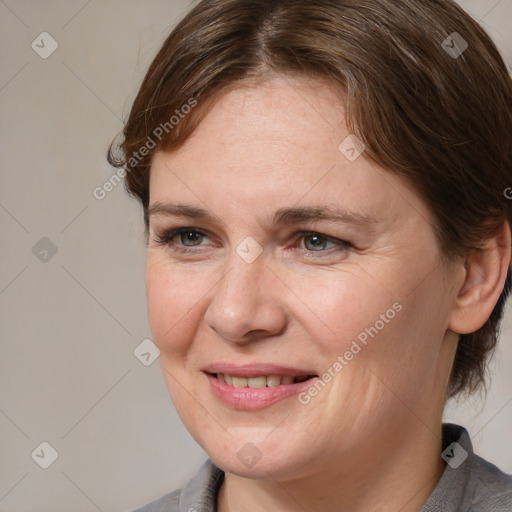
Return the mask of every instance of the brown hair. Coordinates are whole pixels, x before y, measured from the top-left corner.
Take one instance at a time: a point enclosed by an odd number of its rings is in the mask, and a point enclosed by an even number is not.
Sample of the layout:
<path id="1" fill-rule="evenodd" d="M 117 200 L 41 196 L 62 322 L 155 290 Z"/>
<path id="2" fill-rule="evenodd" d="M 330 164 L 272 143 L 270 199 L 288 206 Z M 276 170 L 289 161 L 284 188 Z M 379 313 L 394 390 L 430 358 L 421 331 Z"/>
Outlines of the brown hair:
<path id="1" fill-rule="evenodd" d="M 147 229 L 150 166 L 154 151 L 177 149 L 193 133 L 220 91 L 247 79 L 276 74 L 299 74 L 325 80 L 343 89 L 349 129 L 366 144 L 366 154 L 384 168 L 407 179 L 431 209 L 436 220 L 436 233 L 444 256 L 457 257 L 477 249 L 505 220 L 512 224 L 512 203 L 503 192 L 512 185 L 512 83 L 502 58 L 485 31 L 452 0 L 205 0 L 199 2 L 168 36 L 146 74 L 123 131 L 124 141 L 110 144 L 108 160 L 113 166 L 126 169 L 126 190 L 141 201 Z M 487 323 L 476 333 L 461 335 L 451 374 L 449 396 L 475 391 L 484 381 L 487 360 L 495 348 L 500 323 L 511 284 L 510 268 L 503 293 Z"/>

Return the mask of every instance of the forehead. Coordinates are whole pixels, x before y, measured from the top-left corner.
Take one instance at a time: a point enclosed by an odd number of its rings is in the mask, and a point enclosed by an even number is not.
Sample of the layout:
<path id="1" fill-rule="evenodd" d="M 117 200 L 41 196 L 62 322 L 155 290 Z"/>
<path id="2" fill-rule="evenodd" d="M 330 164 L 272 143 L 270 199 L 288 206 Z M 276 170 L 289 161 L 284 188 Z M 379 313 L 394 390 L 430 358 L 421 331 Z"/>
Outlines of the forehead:
<path id="1" fill-rule="evenodd" d="M 222 94 L 191 136 L 180 149 L 171 153 L 157 152 L 152 163 L 150 186 L 150 202 L 165 202 L 170 197 L 186 197 L 193 202 L 204 201 L 219 208 L 228 209 L 227 198 L 234 207 L 243 205 L 248 208 L 272 205 L 275 209 L 297 203 L 336 204 L 354 210 L 363 210 L 372 216 L 384 212 L 389 216 L 400 216 L 410 207 L 426 219 L 428 215 L 425 205 L 402 180 L 381 168 L 363 154 L 354 160 L 348 159 L 340 149 L 341 144 L 352 136 L 347 129 L 342 95 L 331 85 L 312 79 L 277 78 L 261 84 L 236 88 Z"/>
<path id="2" fill-rule="evenodd" d="M 200 125 L 196 132 L 182 149 L 182 153 L 195 144 L 193 138 L 209 139 L 222 149 L 229 149 L 229 155 L 235 157 L 238 149 L 244 151 L 252 146 L 266 147 L 261 157 L 267 159 L 286 147 L 297 154 L 307 153 L 311 154 L 313 149 L 317 148 L 316 154 L 325 149 L 337 149 L 339 132 L 345 128 L 345 111 L 342 96 L 334 87 L 322 81 L 301 77 L 275 77 L 267 81 L 255 84 L 251 83 L 228 89 L 219 96 L 212 109 Z"/>

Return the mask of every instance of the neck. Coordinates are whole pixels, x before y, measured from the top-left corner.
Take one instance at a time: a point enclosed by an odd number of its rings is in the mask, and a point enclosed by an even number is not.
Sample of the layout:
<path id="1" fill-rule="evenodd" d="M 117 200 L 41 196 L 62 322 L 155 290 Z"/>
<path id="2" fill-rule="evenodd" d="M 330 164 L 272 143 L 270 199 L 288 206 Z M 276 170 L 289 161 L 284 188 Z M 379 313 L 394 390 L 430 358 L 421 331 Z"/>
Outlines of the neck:
<path id="1" fill-rule="evenodd" d="M 416 430 L 396 436 L 395 442 L 377 446 L 366 445 L 356 453 L 344 456 L 343 460 L 333 461 L 325 465 L 323 470 L 296 480 L 280 481 L 271 477 L 257 480 L 240 477 L 227 472 L 218 497 L 218 512 L 257 512 L 271 510 L 286 512 L 335 510 L 339 512 L 366 512 L 373 509 L 382 512 L 419 512 L 440 479 L 445 466 L 441 456 L 441 424 L 435 434 L 421 425 Z"/>

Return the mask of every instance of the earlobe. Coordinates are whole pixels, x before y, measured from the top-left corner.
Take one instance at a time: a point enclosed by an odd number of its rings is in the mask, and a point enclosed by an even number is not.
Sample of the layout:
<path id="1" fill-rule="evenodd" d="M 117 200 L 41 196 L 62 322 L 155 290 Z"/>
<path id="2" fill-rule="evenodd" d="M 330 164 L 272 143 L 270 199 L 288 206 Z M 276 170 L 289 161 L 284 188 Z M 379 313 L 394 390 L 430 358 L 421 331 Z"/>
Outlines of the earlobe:
<path id="1" fill-rule="evenodd" d="M 456 298 L 449 325 L 449 329 L 459 334 L 467 334 L 475 332 L 483 326 L 490 316 L 499 299 L 504 287 L 511 260 L 511 233 L 510 226 L 506 220 L 492 238 L 487 239 L 481 248 L 468 254 L 465 261 L 465 276 Z"/>

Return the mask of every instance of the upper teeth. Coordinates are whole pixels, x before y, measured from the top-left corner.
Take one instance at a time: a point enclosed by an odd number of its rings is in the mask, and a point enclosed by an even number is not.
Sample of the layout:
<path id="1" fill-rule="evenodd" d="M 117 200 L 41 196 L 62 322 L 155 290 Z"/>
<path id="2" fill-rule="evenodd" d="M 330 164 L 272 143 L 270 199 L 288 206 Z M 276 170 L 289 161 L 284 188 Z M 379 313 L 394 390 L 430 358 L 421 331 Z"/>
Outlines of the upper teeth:
<path id="1" fill-rule="evenodd" d="M 247 378 L 243 377 L 238 377 L 220 373 L 216 373 L 216 377 L 227 384 L 236 387 L 264 388 L 265 387 L 275 387 L 281 384 L 291 384 L 295 382 L 301 382 L 309 378 L 306 376 L 297 377 L 289 376 L 275 376 L 277 375 L 252 377 Z"/>

